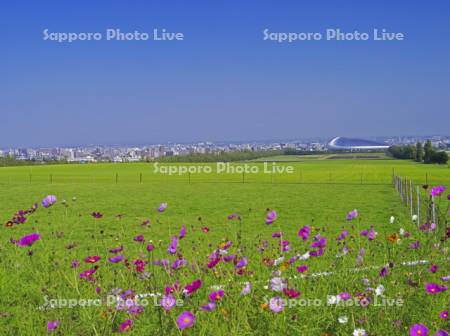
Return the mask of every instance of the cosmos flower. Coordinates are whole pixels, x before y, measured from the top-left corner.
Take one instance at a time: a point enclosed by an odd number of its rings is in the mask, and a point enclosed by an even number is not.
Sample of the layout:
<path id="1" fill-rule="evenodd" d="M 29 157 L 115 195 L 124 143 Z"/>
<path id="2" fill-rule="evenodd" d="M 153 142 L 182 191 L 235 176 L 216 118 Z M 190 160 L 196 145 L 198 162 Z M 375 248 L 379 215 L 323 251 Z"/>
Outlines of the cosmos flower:
<path id="1" fill-rule="evenodd" d="M 449 333 L 446 331 L 442 329 L 438 330 L 434 335 L 435 336 L 449 336 Z"/>
<path id="2" fill-rule="evenodd" d="M 202 285 L 202 282 L 199 278 L 191 283 L 185 286 L 183 292 L 185 295 L 189 296 L 197 291 Z"/>
<path id="3" fill-rule="evenodd" d="M 75 268 L 79 267 L 80 263 L 78 260 L 73 260 L 71 263 L 71 268 Z"/>
<path id="4" fill-rule="evenodd" d="M 412 243 L 411 242 L 410 247 L 412 249 L 418 249 L 420 246 L 420 241 L 416 241 Z"/>
<path id="5" fill-rule="evenodd" d="M 134 241 L 139 242 L 141 243 L 145 241 L 145 239 L 143 235 L 136 235 L 138 236 L 134 237 Z"/>
<path id="6" fill-rule="evenodd" d="M 309 226 L 305 226 L 301 228 L 298 233 L 298 236 L 304 240 L 304 241 L 308 239 L 311 231 L 311 228 Z"/>
<path id="7" fill-rule="evenodd" d="M 167 209 L 168 205 L 167 203 L 161 203 L 157 210 L 159 211 L 157 212 L 163 212 Z"/>
<path id="8" fill-rule="evenodd" d="M 203 227 L 201 228 L 202 232 L 207 233 L 211 230 L 207 227 Z"/>
<path id="9" fill-rule="evenodd" d="M 128 332 L 131 328 L 133 324 L 133 321 L 129 319 L 128 319 L 121 323 L 121 324 L 119 328 L 119 332 L 121 333 Z"/>
<path id="10" fill-rule="evenodd" d="M 295 298 L 299 297 L 301 293 L 298 291 L 292 288 L 288 289 L 289 288 L 284 288 L 283 290 L 283 294 L 290 298 Z"/>
<path id="11" fill-rule="evenodd" d="M 280 231 L 278 232 L 276 232 L 272 234 L 272 237 L 275 238 L 280 238 L 282 236 L 282 232 Z"/>
<path id="12" fill-rule="evenodd" d="M 349 300 L 352 296 L 351 294 L 346 292 L 341 292 L 343 293 L 338 294 L 338 297 L 342 300 Z"/>
<path id="13" fill-rule="evenodd" d="M 211 292 L 209 295 L 209 299 L 212 301 L 216 301 L 216 302 L 221 300 L 225 294 L 226 293 L 222 290 L 218 290 L 218 291 Z"/>
<path id="14" fill-rule="evenodd" d="M 60 325 L 60 321 L 56 320 L 54 321 L 49 321 L 47 324 L 47 329 L 49 332 L 54 330 Z"/>
<path id="15" fill-rule="evenodd" d="M 99 212 L 93 212 L 92 211 L 91 216 L 97 219 L 99 219 L 103 217 L 103 214 Z"/>
<path id="16" fill-rule="evenodd" d="M 186 226 L 183 224 L 180 230 L 179 235 L 179 239 L 183 239 L 185 237 L 186 233 Z"/>
<path id="17" fill-rule="evenodd" d="M 216 306 L 217 305 L 213 302 L 210 302 L 206 304 L 201 306 L 200 309 L 200 310 L 205 311 L 211 311 L 215 310 Z"/>
<path id="18" fill-rule="evenodd" d="M 284 300 L 278 296 L 274 297 L 269 300 L 269 309 L 275 313 L 279 313 L 284 310 L 285 304 L 285 300 Z"/>
<path id="19" fill-rule="evenodd" d="M 85 279 L 89 281 L 93 281 L 96 279 L 93 276 L 93 275 L 97 270 L 97 268 L 93 268 L 84 271 L 79 274 L 79 276 L 81 279 Z"/>
<path id="20" fill-rule="evenodd" d="M 111 257 L 107 260 L 112 263 L 117 263 L 122 261 L 123 259 L 124 261 L 124 255 L 118 255 Z"/>
<path id="21" fill-rule="evenodd" d="M 433 264 L 429 269 L 430 272 L 432 273 L 436 273 L 439 268 L 439 266 L 435 264 Z"/>
<path id="22" fill-rule="evenodd" d="M 182 330 L 193 326 L 195 322 L 195 315 L 189 311 L 184 311 L 178 316 L 176 321 L 177 323 L 178 328 Z"/>
<path id="23" fill-rule="evenodd" d="M 310 248 L 322 248 L 326 247 L 327 242 L 327 238 L 318 236 L 316 236 L 315 239 L 316 240 L 312 242 L 310 246 L 312 247 Z"/>
<path id="24" fill-rule="evenodd" d="M 435 294 L 446 291 L 448 288 L 447 286 L 441 285 L 434 283 L 428 283 L 425 285 L 425 289 L 427 293 L 431 294 Z"/>
<path id="25" fill-rule="evenodd" d="M 177 250 L 178 242 L 178 238 L 175 236 L 173 236 L 167 250 L 169 254 L 176 254 Z"/>
<path id="26" fill-rule="evenodd" d="M 374 240 L 377 234 L 378 233 L 374 230 L 373 226 L 371 226 L 368 233 L 368 239 L 370 240 Z"/>
<path id="27" fill-rule="evenodd" d="M 124 248 L 123 245 L 120 246 L 109 250 L 110 253 L 116 254 L 122 251 L 123 251 Z"/>
<path id="28" fill-rule="evenodd" d="M 382 267 L 379 273 L 380 278 L 381 277 L 384 277 L 388 275 L 389 271 L 387 267 Z"/>
<path id="29" fill-rule="evenodd" d="M 287 287 L 286 282 L 285 280 L 279 277 L 275 277 L 270 280 L 270 286 L 273 292 L 274 291 L 278 291 L 280 292 Z"/>
<path id="30" fill-rule="evenodd" d="M 436 187 L 432 187 L 430 194 L 432 196 L 439 196 L 446 190 L 445 186 L 434 186 Z"/>
<path id="31" fill-rule="evenodd" d="M 338 322 L 342 324 L 346 324 L 348 321 L 348 317 L 346 316 L 342 316 L 338 317 Z"/>
<path id="32" fill-rule="evenodd" d="M 250 282 L 246 282 L 244 285 L 244 287 L 241 292 L 241 296 L 244 296 L 250 294 L 252 287 Z"/>
<path id="33" fill-rule="evenodd" d="M 55 204 L 57 200 L 56 196 L 52 195 L 48 195 L 43 199 L 41 203 L 44 208 L 48 208 L 54 204 Z"/>
<path id="34" fill-rule="evenodd" d="M 135 264 L 136 271 L 137 273 L 141 273 L 145 270 L 146 262 L 140 259 L 137 259 L 133 261 L 134 266 Z"/>
<path id="35" fill-rule="evenodd" d="M 248 261 L 247 257 L 243 257 L 242 259 L 238 261 L 235 267 L 236 269 L 240 269 L 247 266 L 248 265 Z"/>
<path id="36" fill-rule="evenodd" d="M 40 234 L 36 233 L 31 233 L 33 234 L 26 235 L 20 238 L 15 244 L 21 247 L 24 247 L 33 245 L 37 240 L 40 240 L 41 236 Z"/>
<path id="37" fill-rule="evenodd" d="M 89 256 L 84 259 L 84 261 L 87 263 L 95 263 L 101 259 L 101 257 L 99 256 Z"/>
<path id="38" fill-rule="evenodd" d="M 395 218 L 396 217 L 392 216 L 390 218 L 390 224 L 393 224 L 395 220 Z"/>
<path id="39" fill-rule="evenodd" d="M 274 210 L 267 212 L 265 223 L 269 225 L 273 223 L 277 218 L 277 212 Z"/>
<path id="40" fill-rule="evenodd" d="M 427 336 L 428 334 L 429 329 L 424 325 L 422 324 L 414 324 L 410 329 L 410 336 Z"/>
<path id="41" fill-rule="evenodd" d="M 366 329 L 358 328 L 354 330 L 352 335 L 355 336 L 367 336 L 367 334 L 365 330 Z"/>
<path id="42" fill-rule="evenodd" d="M 440 318 L 443 319 L 447 319 L 449 315 L 449 311 L 447 310 L 443 310 L 445 311 L 441 311 L 439 315 Z"/>
<path id="43" fill-rule="evenodd" d="M 171 311 L 170 310 L 175 307 L 176 303 L 176 298 L 170 294 L 166 295 L 164 295 L 160 301 L 160 305 L 167 311 Z"/>
<path id="44" fill-rule="evenodd" d="M 342 231 L 336 239 L 336 240 L 340 241 L 345 239 L 348 235 L 350 233 L 346 230 L 345 230 L 343 231 Z"/>
<path id="45" fill-rule="evenodd" d="M 346 218 L 349 222 L 350 221 L 357 217 L 358 215 L 358 211 L 355 209 L 351 211 L 347 214 Z"/>
<path id="46" fill-rule="evenodd" d="M 308 266 L 306 265 L 301 265 L 296 268 L 297 272 L 302 273 L 304 273 L 308 268 Z"/>
<path id="47" fill-rule="evenodd" d="M 231 220 L 238 217 L 239 216 L 235 213 L 233 213 L 227 216 L 228 221 L 229 220 Z"/>
<path id="48" fill-rule="evenodd" d="M 147 251 L 149 252 L 153 251 L 155 247 L 154 246 L 153 244 L 148 244 L 146 247 Z"/>
<path id="49" fill-rule="evenodd" d="M 178 260 L 174 261 L 171 267 L 175 270 L 185 266 L 187 265 L 187 260 L 185 259 L 176 259 Z"/>

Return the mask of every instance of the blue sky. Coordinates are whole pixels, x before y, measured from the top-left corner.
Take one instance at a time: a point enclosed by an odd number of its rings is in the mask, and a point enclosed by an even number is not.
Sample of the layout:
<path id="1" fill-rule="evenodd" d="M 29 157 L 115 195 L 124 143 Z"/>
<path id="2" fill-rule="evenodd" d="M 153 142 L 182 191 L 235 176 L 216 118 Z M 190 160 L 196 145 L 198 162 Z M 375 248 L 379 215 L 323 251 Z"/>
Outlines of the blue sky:
<path id="1" fill-rule="evenodd" d="M 310 137 L 448 134 L 450 97 L 450 45 L 448 41 L 450 34 L 450 2 L 446 1 L 252 1 L 53 1 L 33 2 L 20 0 L 1 5 L 2 41 L 0 48 L 0 90 L 0 147 L 71 145 L 80 144 L 136 144 L 172 141 L 281 139 Z M 186 40 L 175 42 L 149 41 L 93 41 L 62 43 L 42 40 L 45 28 L 52 32 L 103 32 L 108 28 L 118 28 L 125 32 L 137 30 L 151 33 L 155 27 L 184 33 Z M 321 32 L 329 28 L 339 28 L 343 31 L 372 32 L 373 27 L 406 34 L 405 41 L 306 41 L 280 44 L 262 39 L 265 27 L 274 32 Z"/>

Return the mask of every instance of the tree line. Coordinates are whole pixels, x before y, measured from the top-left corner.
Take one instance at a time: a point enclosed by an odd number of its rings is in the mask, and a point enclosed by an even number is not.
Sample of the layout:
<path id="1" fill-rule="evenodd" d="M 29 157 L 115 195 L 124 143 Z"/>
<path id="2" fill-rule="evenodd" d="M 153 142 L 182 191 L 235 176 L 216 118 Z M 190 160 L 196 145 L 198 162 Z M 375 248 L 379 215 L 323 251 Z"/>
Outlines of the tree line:
<path id="1" fill-rule="evenodd" d="M 394 145 L 388 148 L 388 154 L 395 158 L 400 159 L 407 159 L 422 163 L 429 164 L 433 163 L 442 164 L 446 164 L 449 158 L 446 151 L 438 151 L 433 148 L 430 140 L 427 140 L 424 146 L 421 142 L 417 142 L 416 145 Z"/>

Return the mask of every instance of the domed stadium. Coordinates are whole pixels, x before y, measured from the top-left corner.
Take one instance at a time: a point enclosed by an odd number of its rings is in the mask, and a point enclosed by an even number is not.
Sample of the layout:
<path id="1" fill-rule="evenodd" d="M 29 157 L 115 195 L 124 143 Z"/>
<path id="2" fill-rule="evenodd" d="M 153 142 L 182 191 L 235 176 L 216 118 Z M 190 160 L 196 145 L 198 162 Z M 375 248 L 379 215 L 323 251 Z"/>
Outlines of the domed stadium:
<path id="1" fill-rule="evenodd" d="M 389 147 L 387 144 L 370 140 L 352 138 L 340 137 L 334 137 L 328 144 L 328 148 L 332 150 L 375 150 L 388 149 Z"/>

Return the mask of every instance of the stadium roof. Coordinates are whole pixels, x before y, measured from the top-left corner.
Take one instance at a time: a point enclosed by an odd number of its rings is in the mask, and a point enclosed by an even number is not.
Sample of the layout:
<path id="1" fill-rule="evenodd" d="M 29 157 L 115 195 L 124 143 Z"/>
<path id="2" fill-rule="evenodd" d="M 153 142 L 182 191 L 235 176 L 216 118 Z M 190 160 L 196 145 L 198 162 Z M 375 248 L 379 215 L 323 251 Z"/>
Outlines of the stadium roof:
<path id="1" fill-rule="evenodd" d="M 387 144 L 370 140 L 352 138 L 338 137 L 334 137 L 328 144 L 328 148 L 333 149 L 349 150 L 354 149 L 362 150 L 367 149 L 386 149 L 390 147 Z"/>

